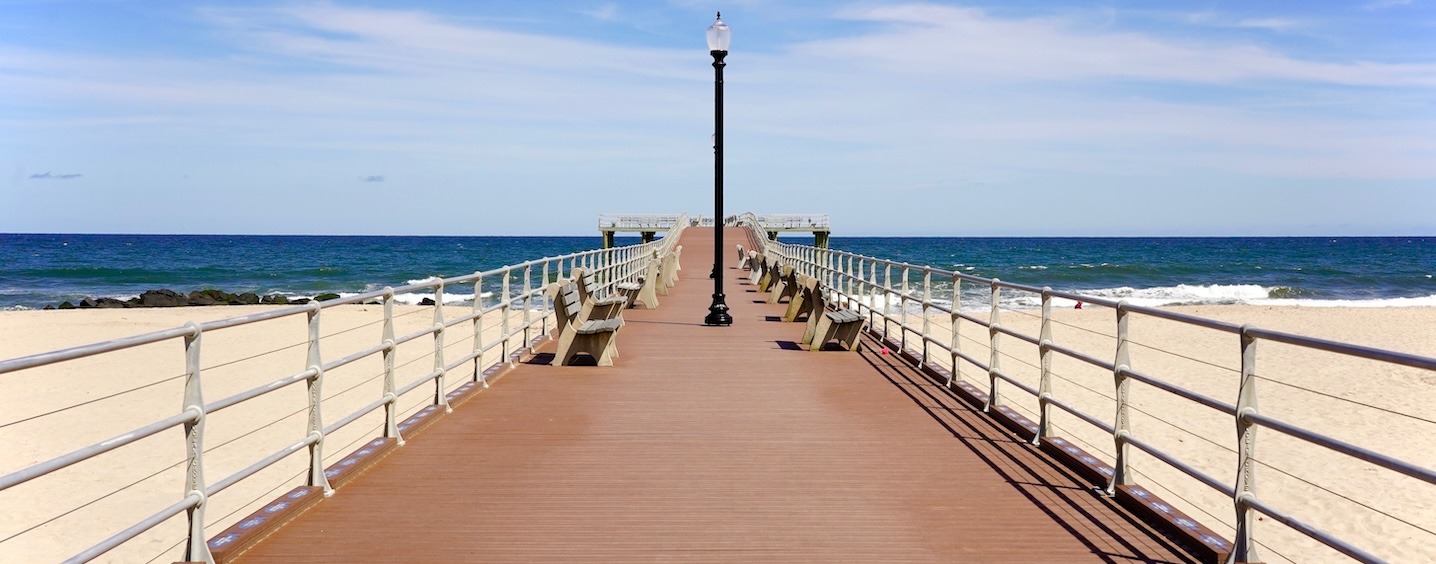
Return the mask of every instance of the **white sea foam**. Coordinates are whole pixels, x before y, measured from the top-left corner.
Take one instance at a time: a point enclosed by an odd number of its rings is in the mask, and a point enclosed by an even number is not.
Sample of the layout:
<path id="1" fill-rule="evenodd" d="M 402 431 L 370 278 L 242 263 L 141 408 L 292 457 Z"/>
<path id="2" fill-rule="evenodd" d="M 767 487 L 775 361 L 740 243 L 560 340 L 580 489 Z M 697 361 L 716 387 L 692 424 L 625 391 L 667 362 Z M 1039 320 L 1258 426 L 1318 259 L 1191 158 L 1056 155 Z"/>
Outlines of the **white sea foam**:
<path id="1" fill-rule="evenodd" d="M 435 276 L 431 276 L 420 279 L 409 280 L 405 281 L 405 285 L 424 284 L 433 283 L 441 281 L 443 277 Z"/>

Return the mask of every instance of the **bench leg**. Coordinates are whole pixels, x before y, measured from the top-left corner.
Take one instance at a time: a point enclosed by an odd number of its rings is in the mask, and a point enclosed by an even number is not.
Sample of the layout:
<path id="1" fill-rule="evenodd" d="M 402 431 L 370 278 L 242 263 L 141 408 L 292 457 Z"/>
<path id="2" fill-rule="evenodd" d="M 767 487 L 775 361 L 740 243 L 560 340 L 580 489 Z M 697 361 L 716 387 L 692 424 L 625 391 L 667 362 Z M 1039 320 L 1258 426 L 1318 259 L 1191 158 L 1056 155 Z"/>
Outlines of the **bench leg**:
<path id="1" fill-rule="evenodd" d="M 849 351 L 854 351 L 859 347 L 862 324 L 861 320 L 846 324 L 839 328 L 839 340 L 846 346 Z"/>
<path id="2" fill-rule="evenodd" d="M 790 322 L 796 321 L 797 317 L 804 309 L 805 300 L 802 294 L 800 293 L 790 300 L 789 305 L 783 316 L 783 321 Z"/>
<path id="3" fill-rule="evenodd" d="M 826 318 L 822 311 L 811 311 L 805 328 L 805 332 L 800 344 L 810 345 L 815 337 L 817 328 L 820 322 L 820 318 Z"/>
<path id="4" fill-rule="evenodd" d="M 550 364 L 552 366 L 560 366 L 569 365 L 571 358 L 575 353 L 574 346 L 577 335 L 572 329 L 561 334 L 556 347 L 554 357 Z"/>
<path id="5" fill-rule="evenodd" d="M 821 315 L 814 329 L 813 335 L 809 343 L 810 347 L 808 351 L 813 352 L 819 351 L 826 342 L 832 338 L 832 331 L 833 329 L 831 320 L 825 315 Z"/>

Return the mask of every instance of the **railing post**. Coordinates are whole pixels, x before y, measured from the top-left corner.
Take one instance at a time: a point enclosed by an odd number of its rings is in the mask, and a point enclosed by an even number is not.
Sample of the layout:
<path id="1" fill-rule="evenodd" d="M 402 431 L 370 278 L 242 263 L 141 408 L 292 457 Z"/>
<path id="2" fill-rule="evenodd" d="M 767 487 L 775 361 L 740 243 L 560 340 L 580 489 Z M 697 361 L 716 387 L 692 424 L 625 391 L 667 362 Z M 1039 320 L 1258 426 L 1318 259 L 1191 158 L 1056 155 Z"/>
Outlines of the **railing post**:
<path id="1" fill-rule="evenodd" d="M 989 382 L 988 399 L 983 411 L 988 411 L 1000 404 L 999 393 L 999 379 L 997 375 L 1000 369 L 1000 311 L 999 307 L 1001 290 L 998 278 L 993 278 L 991 282 L 991 304 L 989 322 L 990 353 L 989 358 Z"/>
<path id="2" fill-rule="evenodd" d="M 549 285 L 550 271 L 550 260 L 544 259 L 541 275 L 542 275 L 542 280 L 539 286 L 540 290 L 540 302 L 543 314 L 543 322 L 541 325 L 541 336 L 548 336 L 548 330 L 547 313 L 550 307 L 547 293 L 542 290 Z"/>
<path id="3" fill-rule="evenodd" d="M 1126 300 L 1118 302 L 1116 309 L 1117 321 L 1117 348 L 1114 361 L 1114 392 L 1116 407 L 1113 436 L 1115 451 L 1114 474 L 1106 489 L 1109 495 L 1115 494 L 1117 486 L 1131 483 L 1127 439 L 1131 436 L 1129 417 L 1129 394 L 1130 382 L 1123 372 L 1130 369 L 1129 342 L 1129 316 Z"/>
<path id="4" fill-rule="evenodd" d="M 876 333 L 877 327 L 877 261 L 870 259 L 867 263 L 867 273 L 869 273 L 869 278 L 867 278 L 867 318 L 867 326 L 872 327 Z"/>
<path id="5" fill-rule="evenodd" d="M 1051 305 L 1052 301 L 1052 291 L 1050 287 L 1043 287 L 1041 297 L 1041 320 L 1039 340 L 1040 372 L 1038 401 L 1039 407 L 1039 424 L 1038 431 L 1032 439 L 1032 444 L 1040 445 L 1042 440 L 1051 435 L 1050 401 L 1052 399 L 1051 382 L 1052 352 L 1050 348 L 1053 342 Z"/>
<path id="6" fill-rule="evenodd" d="M 482 375 L 486 366 L 484 359 L 486 354 L 484 346 L 484 310 L 482 298 L 483 277 L 481 273 L 476 273 L 475 286 L 475 298 L 472 304 L 474 340 L 473 351 L 475 355 L 474 364 L 474 381 L 481 381 L 484 388 L 488 387 L 487 379 Z"/>
<path id="7" fill-rule="evenodd" d="M 950 318 L 951 323 L 950 346 L 950 374 L 945 387 L 951 388 L 955 380 L 960 381 L 960 370 L 961 370 L 959 353 L 961 349 L 960 326 L 961 318 L 959 314 L 961 307 L 961 277 L 956 273 L 952 274 L 952 304 Z"/>
<path id="8" fill-rule="evenodd" d="M 891 278 L 892 270 L 892 265 L 888 262 L 884 262 L 883 279 L 883 297 L 884 301 L 883 308 L 883 338 L 885 342 L 889 337 L 889 332 L 891 308 L 891 301 L 893 286 Z"/>
<path id="9" fill-rule="evenodd" d="M 432 330 L 434 341 L 434 370 L 438 372 L 435 381 L 435 396 L 434 405 L 443 407 L 446 413 L 453 411 L 448 402 L 445 392 L 446 384 L 446 372 L 443 352 L 444 348 L 444 336 L 445 330 L 442 310 L 443 306 L 443 285 L 441 281 L 435 288 L 433 324 Z"/>
<path id="10" fill-rule="evenodd" d="M 385 416 L 384 437 L 396 439 L 397 444 L 402 446 L 405 442 L 397 427 L 398 411 L 395 378 L 396 349 L 393 311 L 394 293 L 391 287 L 384 287 L 382 340 L 385 348 L 382 354 L 384 369 L 383 396 L 386 401 L 385 406 Z"/>
<path id="11" fill-rule="evenodd" d="M 512 269 L 505 269 L 503 276 L 503 285 L 501 295 L 501 322 L 502 342 L 501 351 L 504 361 L 512 364 L 510 330 L 510 312 L 512 299 L 510 290 Z M 591 264 L 585 270 L 591 272 L 592 267 Z"/>
<path id="12" fill-rule="evenodd" d="M 201 351 L 201 328 L 193 322 L 186 324 L 191 333 L 184 338 L 186 364 L 185 383 L 182 411 L 193 411 L 197 414 L 195 420 L 184 425 L 186 448 L 185 497 L 198 494 L 200 500 L 198 504 L 187 511 L 188 531 L 184 560 L 188 562 L 215 562 L 208 547 L 204 532 L 205 518 L 205 509 L 207 505 L 206 482 L 204 476 L 203 445 L 205 422 L 205 414 L 202 390 L 200 355 Z"/>
<path id="13" fill-rule="evenodd" d="M 323 467 L 323 422 L 321 410 L 323 377 L 322 358 L 320 351 L 320 303 L 313 302 L 308 312 L 308 336 L 307 369 L 315 374 L 307 381 L 309 412 L 306 436 L 314 441 L 309 447 L 310 461 L 307 485 L 321 487 L 325 497 L 333 495 L 333 489 L 328 482 Z"/>
<path id="14" fill-rule="evenodd" d="M 1256 381 L 1257 344 L 1256 338 L 1250 334 L 1250 326 L 1244 324 L 1240 329 L 1241 357 L 1241 376 L 1236 407 L 1236 422 L 1238 454 L 1238 464 L 1234 503 L 1236 515 L 1236 531 L 1232 551 L 1228 557 L 1228 562 L 1253 562 L 1258 560 L 1253 529 L 1257 519 L 1248 502 L 1256 499 L 1256 486 L 1254 477 L 1257 426 L 1249 421 L 1248 416 L 1259 414 Z"/>
<path id="15" fill-rule="evenodd" d="M 900 335 L 899 342 L 900 350 L 907 351 L 906 342 L 908 334 L 908 326 L 909 314 L 905 303 L 909 300 L 911 267 L 905 263 L 900 269 L 902 274 L 902 281 L 900 289 L 899 304 L 900 311 L 899 315 Z"/>
<path id="16" fill-rule="evenodd" d="M 921 340 L 921 366 L 925 368 L 929 362 L 929 342 L 931 326 L 930 323 L 931 288 L 932 276 L 931 267 L 924 265 L 923 274 L 923 294 L 921 304 L 922 317 Z"/>
<path id="17" fill-rule="evenodd" d="M 523 301 L 524 305 L 523 319 L 524 325 L 524 338 L 522 346 L 527 348 L 532 341 L 531 329 L 532 289 L 532 265 L 525 266 L 523 290 L 524 297 Z"/>

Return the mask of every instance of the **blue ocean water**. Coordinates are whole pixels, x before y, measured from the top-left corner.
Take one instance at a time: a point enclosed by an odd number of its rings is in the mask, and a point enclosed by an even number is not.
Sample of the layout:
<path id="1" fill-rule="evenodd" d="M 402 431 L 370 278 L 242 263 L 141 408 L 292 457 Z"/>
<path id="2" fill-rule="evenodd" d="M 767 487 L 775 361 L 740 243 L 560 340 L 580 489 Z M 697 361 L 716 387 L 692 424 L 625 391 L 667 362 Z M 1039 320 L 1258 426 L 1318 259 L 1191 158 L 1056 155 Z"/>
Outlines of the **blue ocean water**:
<path id="1" fill-rule="evenodd" d="M 935 238 L 833 237 L 833 248 L 1011 281 L 1157 305 L 1183 303 L 1252 303 L 1282 305 L 1436 305 L 1436 237 L 1308 238 Z M 600 237 L 472 237 L 0 234 L 0 309 L 37 308 L 88 297 L 129 298 L 149 289 L 166 288 L 184 292 L 206 288 L 305 297 L 327 292 L 355 293 L 404 284 L 435 276 L 453 276 L 596 247 Z M 1032 298 L 1014 298 L 1014 306 L 1036 305 Z M 941 297 L 944 286 L 936 285 L 934 293 Z M 812 241 L 784 236 L 783 241 Z M 980 297 L 982 288 L 968 289 Z"/>

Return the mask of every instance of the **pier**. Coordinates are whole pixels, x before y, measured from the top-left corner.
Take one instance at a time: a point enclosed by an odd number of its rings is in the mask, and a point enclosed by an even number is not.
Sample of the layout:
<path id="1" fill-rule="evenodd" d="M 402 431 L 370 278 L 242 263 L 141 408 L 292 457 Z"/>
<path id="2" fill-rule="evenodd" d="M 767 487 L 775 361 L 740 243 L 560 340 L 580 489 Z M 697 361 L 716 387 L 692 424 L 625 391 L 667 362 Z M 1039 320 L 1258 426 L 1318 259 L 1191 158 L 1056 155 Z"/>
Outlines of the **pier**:
<path id="1" fill-rule="evenodd" d="M 601 227 L 654 230 L 640 244 L 587 251 L 298 306 L 188 325 L 0 362 L 0 376 L 35 374 L 69 363 L 120 358 L 103 370 L 124 369 L 124 352 L 162 343 L 183 369 L 164 417 L 136 427 L 103 427 L 106 440 L 35 458 L 0 477 L 0 493 L 34 515 L 11 540 L 70 514 L 62 507 L 46 520 L 51 493 L 74 479 L 115 489 L 100 496 L 131 495 L 138 483 L 95 465 L 97 457 L 162 439 L 169 455 L 182 438 L 185 458 L 149 476 L 157 483 L 122 523 L 92 519 L 32 543 L 56 558 L 216 562 L 434 560 L 481 561 L 1088 561 L 1235 562 L 1264 560 L 1264 532 L 1282 527 L 1322 552 L 1301 553 L 1379 562 L 1383 556 L 1284 504 L 1292 493 L 1259 488 L 1255 475 L 1275 483 L 1278 469 L 1256 458 L 1258 441 L 1293 440 L 1398 478 L 1406 498 L 1430 497 L 1436 474 L 1429 466 L 1371 450 L 1277 418 L 1259 408 L 1257 347 L 1264 343 L 1436 373 L 1436 359 L 1289 334 L 1153 308 L 776 240 L 781 230 L 827 232 L 826 216 L 742 216 L 727 217 L 729 254 L 742 245 L 759 264 L 816 282 L 832 308 L 859 316 L 863 330 L 855 351 L 802 344 L 805 323 L 781 320 L 790 304 L 772 300 L 737 259 L 722 270 L 733 326 L 705 327 L 713 249 L 712 221 L 680 214 L 639 220 L 601 219 Z M 614 366 L 552 366 L 554 319 L 548 286 L 582 268 L 604 289 L 644 277 L 652 261 L 671 253 L 682 258 L 678 279 L 653 308 L 624 309 Z M 1232 399 L 1190 389 L 1131 367 L 1129 347 L 1155 348 L 1128 325 L 1138 317 L 1189 326 L 1231 339 L 1239 367 Z M 1143 424 L 1173 424 L 1130 396 L 1133 384 L 1233 427 L 1232 475 L 1142 435 Z M 1181 474 L 1227 503 L 1226 515 L 1182 510 L 1150 476 Z M 1110 329 L 1067 326 L 1051 312 L 1055 299 L 1077 300 L 1115 313 Z M 270 351 L 220 349 L 226 335 L 295 330 L 296 345 Z M 1041 310 L 1014 312 L 998 307 L 1004 292 L 1036 296 Z M 399 310 L 395 294 L 431 289 L 435 306 Z M 991 293 L 986 314 L 962 301 L 964 283 Z M 262 430 L 272 436 L 238 453 L 229 446 Z M 1078 329 L 1101 336 L 1100 347 L 1082 345 Z M 1096 373 L 1093 385 L 1076 381 L 1078 364 Z M 445 293 L 471 294 L 473 303 L 446 303 Z M 252 418 L 226 429 L 224 418 L 242 413 Z"/>
<path id="2" fill-rule="evenodd" d="M 604 248 L 614 248 L 616 234 L 620 232 L 639 233 L 642 243 L 652 242 L 657 234 L 672 228 L 679 219 L 679 215 L 637 214 L 606 214 L 599 217 L 599 229 L 602 235 Z M 810 233 L 814 238 L 815 246 L 828 249 L 831 232 L 828 214 L 768 214 L 752 216 L 769 241 L 777 241 L 780 233 L 795 232 Z M 704 226 L 714 225 L 711 216 L 691 220 L 691 225 Z M 736 222 L 738 216 L 732 216 L 725 219 L 729 223 Z"/>

